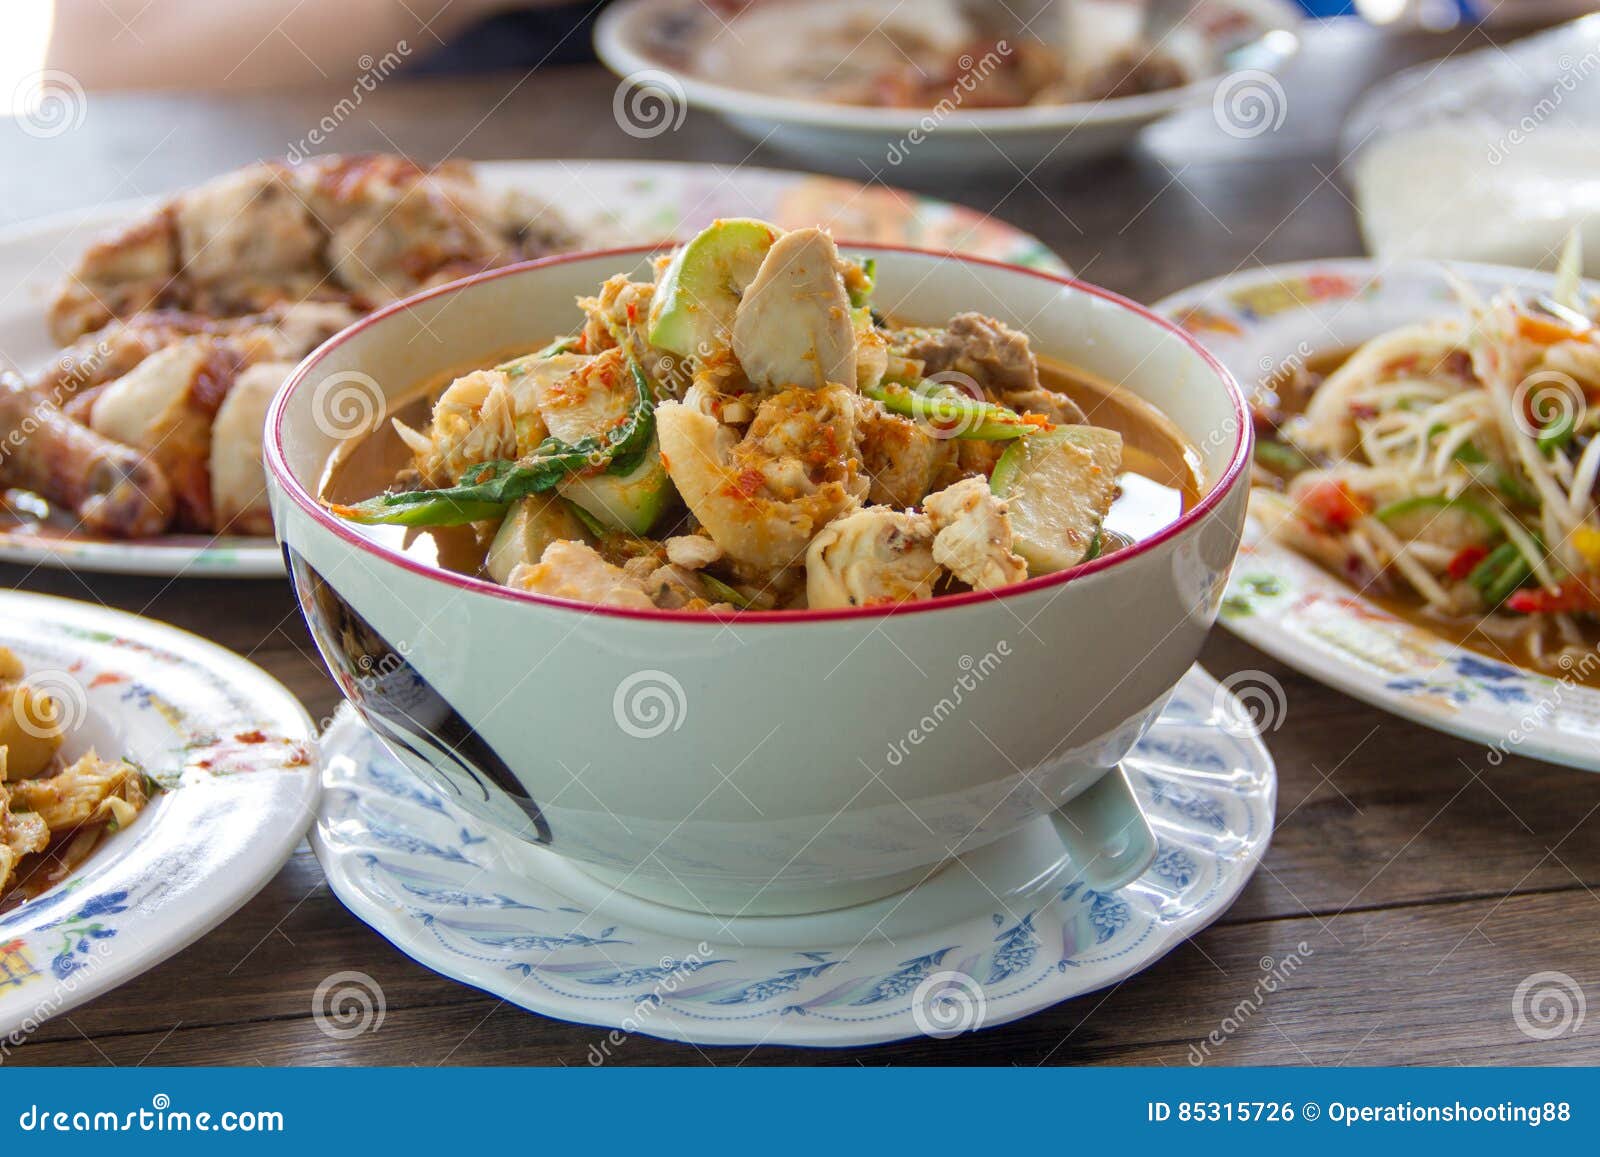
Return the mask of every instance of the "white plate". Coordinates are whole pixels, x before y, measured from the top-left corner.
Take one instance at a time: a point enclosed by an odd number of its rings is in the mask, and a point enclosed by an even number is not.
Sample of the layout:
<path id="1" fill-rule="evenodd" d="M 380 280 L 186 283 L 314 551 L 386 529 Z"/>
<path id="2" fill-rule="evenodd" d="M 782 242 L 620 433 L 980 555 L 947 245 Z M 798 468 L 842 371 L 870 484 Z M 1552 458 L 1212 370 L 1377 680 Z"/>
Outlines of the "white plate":
<path id="1" fill-rule="evenodd" d="M 1263 535 L 1260 524 L 1250 519 L 1223 605 L 1220 621 L 1232 632 L 1291 667 L 1375 706 L 1437 730 L 1487 744 L 1493 764 L 1512 753 L 1589 770 L 1600 770 L 1600 691 L 1580 684 L 1573 672 L 1554 679 L 1484 656 L 1387 612 L 1317 565 Z M 1440 262 L 1351 259 L 1308 262 L 1254 269 L 1191 287 L 1153 307 L 1186 326 L 1234 373 L 1247 390 L 1294 360 L 1347 348 L 1398 326 L 1461 312 Z M 1486 296 L 1508 286 L 1548 291 L 1554 277 L 1529 270 L 1454 263 L 1447 267 Z"/>
<path id="2" fill-rule="evenodd" d="M 352 911 L 425 966 L 549 1017 L 704 1044 L 861 1045 L 998 1025 L 1122 980 L 1154 962 L 1226 911 L 1269 844 L 1277 783 L 1265 746 L 1239 726 L 1246 709 L 1198 667 L 1186 674 L 1162 716 L 1124 764 L 1159 840 L 1159 855 L 1142 879 L 1114 894 L 1094 893 L 1078 883 L 1048 820 L 965 857 L 905 894 L 858 907 L 814 916 L 718 919 L 622 897 L 547 850 L 490 830 L 413 778 L 346 706 L 323 738 L 325 796 L 312 844 L 334 891 Z"/>
<path id="3" fill-rule="evenodd" d="M 756 216 L 786 226 L 825 224 L 841 239 L 964 252 L 1000 261 L 1059 272 L 1066 268 L 1039 240 L 996 219 L 946 202 L 882 186 L 776 170 L 668 163 L 545 160 L 484 162 L 477 166 L 486 185 L 527 188 L 558 207 L 584 238 L 588 249 L 685 238 L 720 216 Z M 57 352 L 47 333 L 45 315 L 53 292 L 83 249 L 98 235 L 149 210 L 154 201 L 129 201 L 56 216 L 0 231 L 0 280 L 9 290 L 0 296 L 0 362 L 30 369 L 48 362 Z M 176 536 L 141 543 L 66 539 L 13 530 L 0 532 L 0 562 L 67 567 L 77 570 L 159 575 L 269 577 L 283 573 L 282 557 L 274 540 L 264 538 Z"/>
<path id="4" fill-rule="evenodd" d="M 109 837 L 69 879 L 0 916 L 0 1037 L 30 1033 L 42 1022 L 117 986 L 184 948 L 235 911 L 278 871 L 310 823 L 320 793 L 314 727 L 294 697 L 258 668 L 215 645 L 170 627 L 84 603 L 16 592 L 0 592 L 0 642 L 24 661 L 30 682 L 60 702 L 69 731 L 65 751 L 70 758 L 94 747 L 105 757 L 127 756 L 172 788 L 158 794 L 133 825 Z"/>
<path id="5" fill-rule="evenodd" d="M 1252 129 L 1258 116 L 1275 117 L 1284 95 L 1270 73 L 1299 48 L 1294 29 L 1305 20 L 1300 9 L 1286 0 L 1211 0 L 1193 27 L 1217 54 L 1244 42 L 1227 77 L 1211 76 L 1181 87 L 1113 99 L 1012 108 L 942 109 L 877 108 L 777 96 L 721 84 L 693 73 L 688 66 L 688 49 L 712 36 L 738 37 L 736 16 L 729 20 L 701 0 L 624 0 L 608 7 L 596 26 L 596 48 L 603 62 L 633 85 L 618 91 L 613 110 L 626 132 L 651 137 L 677 126 L 686 103 L 714 111 L 741 132 L 807 160 L 845 166 L 845 171 L 903 172 L 923 177 L 949 174 L 951 168 L 1027 172 L 1048 160 L 1059 163 L 1101 155 L 1129 144 L 1143 127 L 1190 104 L 1218 98 L 1229 103 L 1230 116 Z"/>

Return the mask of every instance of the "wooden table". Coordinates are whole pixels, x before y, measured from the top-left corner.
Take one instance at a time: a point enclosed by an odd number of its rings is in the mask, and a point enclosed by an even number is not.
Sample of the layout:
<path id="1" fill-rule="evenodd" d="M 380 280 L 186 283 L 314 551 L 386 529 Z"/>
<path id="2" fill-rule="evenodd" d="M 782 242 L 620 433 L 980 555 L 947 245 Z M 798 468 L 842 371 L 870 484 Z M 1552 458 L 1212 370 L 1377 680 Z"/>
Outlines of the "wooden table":
<path id="1" fill-rule="evenodd" d="M 1388 716 L 1298 675 L 1218 630 L 1201 660 L 1217 676 L 1258 668 L 1282 681 L 1290 703 L 1285 724 L 1267 737 L 1280 773 L 1278 828 L 1266 860 L 1235 906 L 1211 928 L 1128 982 L 979 1035 L 853 1051 L 699 1049 L 635 1037 L 615 1059 L 636 1064 L 845 1063 L 1187 1064 L 1190 1046 L 1218 1027 L 1255 986 L 1263 956 L 1279 959 L 1304 941 L 1313 954 L 1214 1054 L 1213 1063 L 1319 1064 L 1438 1063 L 1572 1064 L 1600 1062 L 1600 1023 L 1549 1043 L 1530 1040 L 1512 1022 L 1512 991 L 1531 972 L 1559 969 L 1600 997 L 1600 777 L 1515 759 L 1489 769 L 1479 749 Z M 601 1030 L 544 1019 L 437 976 L 407 959 L 343 908 L 304 845 L 268 888 L 208 937 L 123 988 L 47 1024 L 15 1056 L 28 1064 L 582 1064 Z M 1287 118 L 1279 131 L 1241 143 L 1218 133 L 1205 112 L 1137 155 L 1066 173 L 950 178 L 928 188 L 1036 232 L 1088 278 L 1145 301 L 1242 266 L 1362 250 L 1333 144 L 1340 116 L 1363 86 L 1400 65 L 1457 50 L 1463 37 L 1387 40 L 1353 28 L 1318 37 L 1287 79 Z M 104 200 L 162 192 L 287 148 L 340 94 L 300 92 L 247 98 L 93 96 L 81 128 L 44 142 L 0 126 L 0 218 L 18 219 Z M 385 83 L 334 133 L 329 149 L 407 151 L 423 159 L 564 156 L 683 159 L 796 167 L 697 113 L 677 131 L 643 142 L 618 131 L 610 113 L 614 80 L 595 67 L 463 82 Z M 213 638 L 262 665 L 325 718 L 338 702 L 284 583 L 124 578 L 0 566 L 3 582 L 140 612 Z M 321 979 L 341 969 L 362 969 L 381 983 L 389 1010 L 381 1030 L 347 1042 L 327 1039 L 311 1020 L 312 993 Z"/>

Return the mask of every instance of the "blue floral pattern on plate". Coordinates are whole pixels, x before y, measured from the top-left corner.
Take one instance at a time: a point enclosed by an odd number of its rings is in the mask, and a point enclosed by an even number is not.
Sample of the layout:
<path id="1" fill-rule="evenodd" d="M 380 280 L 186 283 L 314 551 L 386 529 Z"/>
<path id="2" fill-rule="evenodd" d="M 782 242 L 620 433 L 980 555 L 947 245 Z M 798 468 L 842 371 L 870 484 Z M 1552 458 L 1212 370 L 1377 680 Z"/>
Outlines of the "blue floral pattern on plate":
<path id="1" fill-rule="evenodd" d="M 335 891 L 350 908 L 423 964 L 546 1015 L 700 1043 L 862 1044 L 917 1035 L 919 998 L 956 977 L 982 993 L 983 1024 L 1001 1023 L 1124 979 L 1217 917 L 1242 887 L 1268 843 L 1276 782 L 1270 758 L 1259 742 L 1222 731 L 1218 685 L 1197 668 L 1185 676 L 1165 713 L 1124 764 L 1160 838 L 1158 857 L 1144 877 L 1114 895 L 1072 884 L 1069 866 L 1051 889 L 996 899 L 990 909 L 940 921 L 941 872 L 918 888 L 906 905 L 929 904 L 934 917 L 904 936 L 853 924 L 851 913 L 795 918 L 795 943 L 759 946 L 739 934 L 740 922 L 682 914 L 649 922 L 586 903 L 569 866 L 544 849 L 523 845 L 484 828 L 409 776 L 354 716 L 345 710 L 324 739 L 326 793 L 312 843 Z"/>

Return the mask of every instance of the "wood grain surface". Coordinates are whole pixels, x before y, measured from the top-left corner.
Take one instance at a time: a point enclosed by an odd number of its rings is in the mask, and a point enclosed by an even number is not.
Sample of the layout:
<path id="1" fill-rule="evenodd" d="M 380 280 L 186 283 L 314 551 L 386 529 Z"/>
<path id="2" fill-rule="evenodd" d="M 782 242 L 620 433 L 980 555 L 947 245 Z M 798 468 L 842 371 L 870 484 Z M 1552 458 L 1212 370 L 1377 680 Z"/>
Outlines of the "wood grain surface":
<path id="1" fill-rule="evenodd" d="M 1481 749 L 1390 717 L 1294 673 L 1219 630 L 1201 658 L 1213 675 L 1262 670 L 1283 682 L 1288 714 L 1266 738 L 1281 774 L 1277 833 L 1263 865 L 1238 902 L 1211 928 L 1127 982 L 981 1034 L 856 1050 L 702 1049 L 636 1037 L 614 1052 L 612 1064 L 818 1063 L 1191 1064 L 1202 1040 L 1237 1013 L 1268 959 L 1298 951 L 1303 967 L 1205 1057 L 1206 1064 L 1600 1064 L 1600 1019 L 1557 1041 L 1530 1040 L 1512 1020 L 1512 992 L 1531 972 L 1561 970 L 1600 995 L 1600 777 L 1515 759 L 1491 768 Z M 119 990 L 45 1024 L 11 1059 L 22 1064 L 583 1064 L 602 1030 L 542 1019 L 417 966 L 342 908 L 304 845 L 265 890 L 212 934 Z M 1361 252 L 1335 139 L 1341 114 L 1364 86 L 1401 65 L 1477 45 L 1474 36 L 1388 38 L 1346 27 L 1315 37 L 1285 79 L 1287 116 L 1279 131 L 1241 142 L 1218 132 L 1206 109 L 1156 132 L 1136 154 L 1067 172 L 953 174 L 920 186 L 1035 232 L 1087 278 L 1144 301 L 1243 266 Z M 93 95 L 77 130 L 43 141 L 0 125 L 0 222 L 169 190 L 286 148 L 323 114 L 338 93 L 307 91 L 235 97 Z M 758 148 L 700 112 L 676 131 L 643 141 L 620 132 L 610 115 L 615 79 L 595 67 L 469 81 L 385 82 L 331 137 L 327 149 L 405 151 L 420 158 L 627 157 L 806 167 L 806 162 Z M 338 702 L 285 583 L 141 579 L 0 566 L 0 582 L 143 613 L 209 637 L 257 662 L 300 696 L 315 719 L 329 717 Z M 311 1019 L 312 995 L 321 979 L 344 968 L 366 971 L 382 985 L 388 1011 L 380 1029 L 351 1040 L 330 1040 Z M 862 168 L 842 175 L 894 183 L 898 174 Z"/>

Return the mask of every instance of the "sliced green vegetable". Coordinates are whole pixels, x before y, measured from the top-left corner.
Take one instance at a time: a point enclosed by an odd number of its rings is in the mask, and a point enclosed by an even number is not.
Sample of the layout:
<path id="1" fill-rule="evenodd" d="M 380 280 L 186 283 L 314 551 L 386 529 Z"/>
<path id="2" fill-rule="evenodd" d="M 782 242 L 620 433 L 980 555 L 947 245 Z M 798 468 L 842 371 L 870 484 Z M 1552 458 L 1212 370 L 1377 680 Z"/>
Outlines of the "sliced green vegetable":
<path id="1" fill-rule="evenodd" d="M 572 351 L 578 343 L 578 337 L 570 335 L 558 338 L 539 350 L 493 367 L 513 379 L 518 378 L 527 372 L 530 363 L 551 358 Z"/>
<path id="2" fill-rule="evenodd" d="M 1311 467 L 1312 463 L 1300 450 L 1287 443 L 1262 437 L 1258 437 L 1255 443 L 1254 458 L 1258 464 L 1275 473 L 1286 476 L 1297 474 Z"/>
<path id="3" fill-rule="evenodd" d="M 1374 515 L 1378 520 L 1389 523 L 1408 515 L 1425 511 L 1434 512 L 1452 509 L 1469 515 L 1478 521 L 1488 530 L 1498 536 L 1502 531 L 1500 519 L 1487 507 L 1469 498 L 1460 496 L 1454 498 L 1441 495 L 1416 495 L 1397 500 L 1375 510 Z"/>
<path id="4" fill-rule="evenodd" d="M 1536 439 L 1537 445 L 1541 452 L 1548 456 L 1565 447 L 1572 439 L 1575 432 L 1574 414 L 1564 409 L 1553 423 L 1542 428 Z"/>
<path id="5" fill-rule="evenodd" d="M 659 282 L 651 302 L 648 339 L 652 345 L 685 358 L 728 345 L 734 318 L 741 295 L 754 279 L 765 255 L 783 231 L 773 224 L 753 219 L 719 219 L 677 250 Z"/>
<path id="6" fill-rule="evenodd" d="M 700 572 L 699 577 L 707 589 L 720 601 L 727 602 L 739 609 L 750 609 L 754 604 L 753 600 L 748 599 L 736 589 L 707 573 Z"/>
<path id="7" fill-rule="evenodd" d="M 1486 455 L 1471 442 L 1462 444 L 1454 453 L 1454 459 L 1469 467 L 1469 471 L 1480 484 L 1498 492 L 1518 505 L 1527 506 L 1538 506 L 1538 497 L 1512 474 L 1492 464 Z"/>
<path id="8" fill-rule="evenodd" d="M 1481 561 L 1470 573 L 1467 580 L 1489 607 L 1496 607 L 1532 576 L 1532 568 L 1515 543 L 1508 541 L 1500 545 Z"/>
<path id="9" fill-rule="evenodd" d="M 938 392 L 925 392 L 897 383 L 886 382 L 863 390 L 863 394 L 880 402 L 892 413 L 929 423 L 950 437 L 971 440 L 1007 440 L 1038 432 L 1040 427 L 1007 408 L 972 398 L 954 389 Z"/>
<path id="10" fill-rule="evenodd" d="M 1484 588 L 1483 595 L 1486 603 L 1492 607 L 1498 606 L 1516 590 L 1532 577 L 1532 571 L 1525 559 L 1519 554 L 1513 562 L 1507 566 Z"/>
<path id="11" fill-rule="evenodd" d="M 1122 438 L 1116 431 L 1090 426 L 1066 426 L 1036 433 L 1007 447 L 991 477 L 991 491 L 1007 501 L 1015 551 L 1028 562 L 1030 573 L 1043 574 L 1065 569 L 1089 558 L 1101 539 L 1101 523 L 1114 500 L 1122 456 Z"/>
<path id="12" fill-rule="evenodd" d="M 1468 575 L 1467 582 L 1482 594 L 1504 567 L 1514 560 L 1520 557 L 1520 552 L 1514 543 L 1508 541 L 1499 545 L 1481 560 L 1477 564 Z"/>
<path id="13" fill-rule="evenodd" d="M 592 520 L 608 530 L 623 530 L 636 535 L 647 535 L 676 491 L 662 463 L 658 443 L 653 438 L 630 471 L 622 475 L 611 470 L 573 475 L 562 481 L 557 488 L 558 493 L 589 515 Z"/>
<path id="14" fill-rule="evenodd" d="M 635 386 L 635 404 L 623 422 L 612 429 L 571 443 L 552 436 L 545 439 L 529 454 L 515 461 L 501 460 L 478 464 L 466 470 L 456 486 L 442 489 L 384 494 L 351 506 L 334 505 L 329 508 L 340 516 L 359 523 L 418 527 L 459 525 L 504 516 L 506 507 L 519 499 L 555 488 L 565 477 L 584 469 L 621 467 L 632 471 L 654 436 L 653 398 L 643 371 L 632 358 L 628 359 Z"/>
<path id="15" fill-rule="evenodd" d="M 876 258 L 868 257 L 861 260 L 858 265 L 864 283 L 855 288 L 847 288 L 850 303 L 852 307 L 859 309 L 868 307 L 870 300 L 875 289 Z"/>
<path id="16" fill-rule="evenodd" d="M 550 543 L 561 540 L 586 541 L 588 536 L 586 527 L 570 504 L 552 495 L 529 495 L 510 506 L 487 552 L 484 569 L 498 583 L 504 585 L 517 565 L 537 563 Z"/>
<path id="17" fill-rule="evenodd" d="M 602 538 L 614 531 L 600 522 L 580 506 L 569 502 L 568 506 L 574 515 L 594 538 Z"/>

